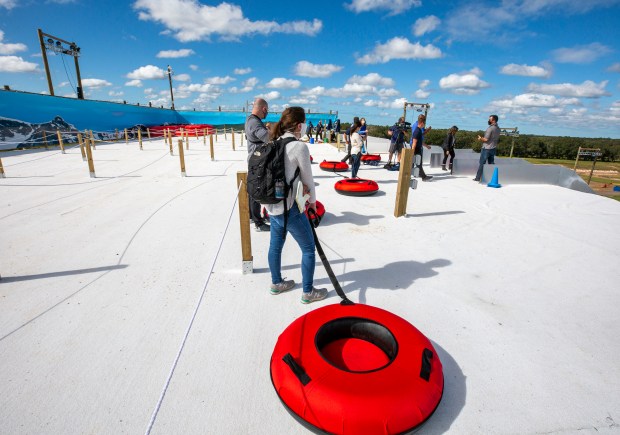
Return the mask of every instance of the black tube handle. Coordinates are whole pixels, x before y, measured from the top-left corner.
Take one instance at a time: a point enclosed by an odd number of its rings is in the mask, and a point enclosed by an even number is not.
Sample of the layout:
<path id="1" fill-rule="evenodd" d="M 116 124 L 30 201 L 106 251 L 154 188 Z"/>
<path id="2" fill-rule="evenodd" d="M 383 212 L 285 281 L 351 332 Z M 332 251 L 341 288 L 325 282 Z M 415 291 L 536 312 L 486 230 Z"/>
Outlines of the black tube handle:
<path id="1" fill-rule="evenodd" d="M 431 361 L 433 357 L 433 352 L 426 347 L 422 353 L 422 361 L 420 375 L 421 378 L 429 382 L 431 371 Z"/>
<path id="2" fill-rule="evenodd" d="M 281 359 L 286 363 L 296 376 L 304 387 L 311 381 L 311 379 L 304 370 L 294 359 L 290 353 L 288 353 Z"/>

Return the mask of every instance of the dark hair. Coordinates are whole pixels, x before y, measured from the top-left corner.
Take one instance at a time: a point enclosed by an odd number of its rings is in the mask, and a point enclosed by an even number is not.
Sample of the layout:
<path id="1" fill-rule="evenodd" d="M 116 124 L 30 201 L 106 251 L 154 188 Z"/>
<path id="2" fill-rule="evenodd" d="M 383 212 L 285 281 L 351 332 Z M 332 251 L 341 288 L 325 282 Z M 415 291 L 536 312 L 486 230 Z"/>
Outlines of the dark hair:
<path id="1" fill-rule="evenodd" d="M 297 124 L 305 122 L 305 112 L 303 108 L 296 106 L 286 108 L 283 112 L 280 119 L 271 129 L 270 133 L 270 137 L 272 140 L 278 138 L 287 132 L 292 132 L 296 129 Z"/>
<path id="2" fill-rule="evenodd" d="M 492 117 L 497 124 L 499 118 L 498 117 L 497 115 L 494 114 L 490 115 L 491 119 Z"/>
<path id="3" fill-rule="evenodd" d="M 358 118 L 358 120 L 354 121 L 354 122 L 350 127 L 350 134 L 354 133 L 356 131 L 361 128 L 361 123 Z"/>
<path id="4" fill-rule="evenodd" d="M 453 134 L 457 132 L 459 130 L 457 126 L 455 125 L 450 128 L 450 133 Z"/>

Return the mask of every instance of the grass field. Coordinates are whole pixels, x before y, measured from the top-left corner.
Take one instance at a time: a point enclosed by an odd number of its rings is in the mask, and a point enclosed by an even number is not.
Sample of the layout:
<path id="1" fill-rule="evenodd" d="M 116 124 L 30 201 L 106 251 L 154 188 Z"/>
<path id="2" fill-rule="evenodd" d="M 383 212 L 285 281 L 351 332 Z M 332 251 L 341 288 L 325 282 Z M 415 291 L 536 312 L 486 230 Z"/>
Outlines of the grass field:
<path id="1" fill-rule="evenodd" d="M 620 186 L 620 162 L 603 162 L 597 161 L 590 182 L 590 187 L 597 193 L 620 201 L 620 192 L 614 191 L 613 186 Z M 527 161 L 534 164 L 551 164 L 560 165 L 572 170 L 575 168 L 575 162 L 570 160 L 546 159 L 542 159 L 526 158 Z M 592 161 L 581 160 L 577 166 L 577 172 L 587 183 L 589 178 L 592 167 Z"/>

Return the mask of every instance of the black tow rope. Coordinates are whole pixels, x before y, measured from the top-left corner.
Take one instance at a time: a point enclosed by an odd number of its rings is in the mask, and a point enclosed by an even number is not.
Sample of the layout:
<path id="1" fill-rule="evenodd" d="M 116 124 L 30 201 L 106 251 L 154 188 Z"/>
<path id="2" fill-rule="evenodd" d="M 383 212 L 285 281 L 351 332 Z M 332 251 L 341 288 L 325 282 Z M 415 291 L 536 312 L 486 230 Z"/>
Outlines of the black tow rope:
<path id="1" fill-rule="evenodd" d="M 342 298 L 341 305 L 354 305 L 354 303 L 348 299 L 341 287 L 337 279 L 334 274 L 332 269 L 325 255 L 316 233 L 315 228 L 320 223 L 320 219 L 312 208 L 308 208 L 308 215 L 312 230 L 317 251 L 325 268 L 327 272 L 331 282 L 335 289 L 337 294 Z"/>

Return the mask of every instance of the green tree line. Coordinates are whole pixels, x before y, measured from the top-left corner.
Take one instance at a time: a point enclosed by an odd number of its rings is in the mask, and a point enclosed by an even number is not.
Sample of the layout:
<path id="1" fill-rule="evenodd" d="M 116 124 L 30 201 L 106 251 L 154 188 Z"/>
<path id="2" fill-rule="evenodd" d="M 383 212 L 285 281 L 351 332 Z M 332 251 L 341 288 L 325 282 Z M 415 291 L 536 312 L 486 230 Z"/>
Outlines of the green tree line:
<path id="1" fill-rule="evenodd" d="M 620 161 L 620 139 L 598 138 L 584 138 L 560 136 L 548 136 L 522 134 L 514 139 L 513 157 L 548 159 L 565 159 L 572 160 L 576 158 L 579 147 L 586 148 L 600 148 L 602 155 L 597 160 L 613 162 Z M 485 134 L 483 130 L 473 131 L 459 130 L 456 139 L 456 148 L 471 148 L 476 152 L 480 151 L 482 144 L 477 140 L 477 136 Z M 448 129 L 433 129 L 424 137 L 427 143 L 433 145 L 441 145 L 447 134 Z M 498 156 L 509 156 L 513 141 L 513 137 L 501 136 L 498 148 Z M 387 132 L 390 126 L 368 126 L 368 135 L 383 138 L 389 138 Z M 579 160 L 589 160 L 585 156 Z"/>

